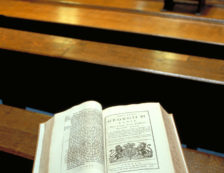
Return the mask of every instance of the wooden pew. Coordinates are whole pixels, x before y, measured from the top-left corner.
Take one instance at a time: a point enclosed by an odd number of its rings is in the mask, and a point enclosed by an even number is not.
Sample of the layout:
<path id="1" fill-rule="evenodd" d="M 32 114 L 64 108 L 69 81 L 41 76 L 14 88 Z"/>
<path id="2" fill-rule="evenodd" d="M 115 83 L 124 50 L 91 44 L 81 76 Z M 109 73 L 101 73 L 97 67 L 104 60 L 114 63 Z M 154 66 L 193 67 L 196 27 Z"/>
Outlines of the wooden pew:
<path id="1" fill-rule="evenodd" d="M 117 67 L 164 75 L 184 78 L 219 84 L 224 84 L 224 60 L 206 58 L 160 51 L 118 45 L 88 41 L 76 39 L 62 37 L 43 34 L 22 31 L 3 28 L 0 28 L 0 43 L 0 49 L 23 52 L 56 58 L 60 58 L 103 65 Z"/>
<path id="2" fill-rule="evenodd" d="M 0 14 L 6 16 L 19 18 L 28 19 L 72 25 L 96 28 L 111 30 L 128 32 L 147 35 L 170 38 L 174 39 L 179 39 L 189 41 L 205 42 L 206 43 L 220 45 L 224 45 L 224 27 L 222 24 L 210 23 L 199 21 L 188 20 L 179 18 L 175 20 L 171 18 L 164 18 L 157 16 L 135 13 L 118 11 L 88 8 L 65 5 L 59 4 L 45 3 L 30 1 L 15 1 L 11 0 L 7 1 L 1 0 L 0 3 Z"/>
<path id="3" fill-rule="evenodd" d="M 218 3 L 214 1 L 208 1 L 205 6 L 205 4 L 204 0 L 192 1 L 183 0 L 166 2 L 161 1 L 153 0 L 149 1 L 124 0 L 123 1 L 115 0 L 111 1 L 107 0 L 97 0 L 93 1 L 89 0 L 70 0 L 66 1 L 58 0 L 36 0 L 42 3 L 55 3 L 67 5 L 80 6 L 92 8 L 105 9 L 109 10 L 135 12 L 140 13 L 147 14 L 170 17 L 181 17 L 186 19 L 190 17 L 191 19 L 196 20 L 205 20 L 209 21 L 209 19 L 218 20 L 223 18 L 224 11 L 222 7 L 216 4 Z M 167 3 L 172 5 L 169 6 L 172 8 L 165 10 L 161 10 L 170 7 L 165 4 Z M 203 12 L 194 14 L 196 13 L 194 12 L 199 12 L 201 11 L 203 7 Z M 171 11 L 174 6 L 175 5 L 177 6 Z M 222 2 L 217 2 L 220 4 L 222 4 Z"/>
<path id="4" fill-rule="evenodd" d="M 24 110 L 5 105 L 0 105 L 0 151 L 32 160 L 34 159 L 36 147 L 38 132 L 39 123 L 43 122 L 49 119 L 50 117 L 45 115 Z M 224 158 L 219 157 L 199 152 L 198 151 L 185 148 L 183 148 L 185 156 L 190 172 L 191 173 L 207 173 L 211 172 L 216 173 L 224 173 Z M 17 170 L 21 168 L 18 167 L 29 167 L 31 166 L 26 164 L 31 164 L 31 162 L 27 163 L 23 163 L 23 165 L 18 165 Z M 9 166 L 8 170 L 13 169 L 12 165 L 11 168 Z M 6 167 L 5 164 L 1 166 Z M 4 163 L 9 165 L 10 163 Z M 26 171 L 30 172 L 31 170 Z M 12 159 L 11 163 L 13 163 Z"/>
<path id="5" fill-rule="evenodd" d="M 208 142 L 204 139 L 198 137 L 202 131 L 208 130 L 206 124 L 214 122 L 220 123 L 221 103 L 215 99 L 223 98 L 223 60 L 212 59 L 173 53 L 164 52 L 124 45 L 118 45 L 96 41 L 86 41 L 65 36 L 64 37 L 52 35 L 54 28 L 41 28 L 51 32 L 43 34 L 16 30 L 4 28 L 1 28 L 1 48 L 0 52 L 2 57 L 0 61 L 2 65 L 1 74 L 4 74 L 1 79 L 1 98 L 7 103 L 18 106 L 33 106 L 51 112 L 62 110 L 81 101 L 88 99 L 95 99 L 103 103 L 107 106 L 132 102 L 153 101 L 162 101 L 171 111 L 181 115 L 184 117 L 178 117 L 178 127 L 181 128 L 181 135 L 186 143 L 191 142 L 209 145 L 216 149 L 218 142 L 217 138 Z M 89 36 L 95 28 L 100 28 L 110 33 L 115 30 L 117 32 L 122 30 L 121 36 L 129 31 L 130 39 L 135 34 L 143 33 L 144 37 L 150 33 L 138 32 L 137 27 L 144 28 L 143 25 L 131 27 L 131 25 L 127 25 L 127 30 L 120 28 L 120 24 L 124 28 L 124 24 L 121 18 L 127 15 L 132 24 L 137 24 L 137 16 L 149 19 L 150 16 L 128 13 L 100 10 L 85 8 L 75 8 L 72 6 L 64 6 L 52 4 L 44 4 L 32 2 L 18 1 L 0 1 L 4 5 L 0 7 L 1 14 L 7 15 L 12 17 L 29 19 L 47 21 L 47 25 L 51 22 L 62 23 L 61 28 L 71 26 L 73 31 L 78 25 L 87 26 L 91 26 Z M 189 128 L 189 124 L 195 131 L 202 117 L 196 115 L 204 115 L 205 121 L 201 128 L 194 134 L 194 138 L 185 130 Z M 95 20 L 84 20 L 90 11 L 95 14 Z M 104 27 L 99 20 L 102 14 L 107 22 Z M 212 130 L 209 134 L 217 131 L 218 126 L 214 126 Z M 118 95 L 111 94 L 114 89 Z M 203 103 L 202 106 L 197 107 L 197 103 Z M 209 119 L 209 115 L 213 115 L 213 119 Z M 221 24 L 219 30 L 222 35 Z M 133 83 L 138 83 L 138 86 L 134 86 Z M 52 88 L 54 89 L 59 92 L 53 92 Z M 200 27 L 205 24 L 199 23 Z M 197 81 L 187 80 L 184 79 L 192 79 Z M 147 21 L 145 25 L 150 26 Z M 178 92 L 177 96 L 172 94 Z M 22 30 L 24 26 L 20 24 Z M 222 36 L 218 38 L 222 41 Z M 191 123 L 191 118 L 195 119 Z M 27 77 L 31 74 L 32 78 Z M 10 77 L 11 81 L 7 82 Z"/>
<path id="6" fill-rule="evenodd" d="M 149 101 L 158 101 L 168 108 L 167 110 L 181 116 L 176 118 L 177 125 L 183 142 L 189 144 L 193 147 L 200 145 L 205 148 L 209 148 L 218 151 L 222 151 L 222 141 L 212 134 L 216 133 L 221 125 L 220 114 L 222 114 L 222 104 L 219 100 L 223 98 L 223 84 L 224 80 L 223 65 L 223 60 L 191 56 L 158 51 L 140 48 L 88 41 L 23 31 L 1 28 L 0 63 L 2 66 L 0 73 L 3 74 L 1 78 L 1 90 L 0 97 L 6 103 L 11 105 L 23 107 L 28 106 L 44 110 L 50 112 L 57 112 L 65 109 L 82 101 L 93 99 L 101 102 L 108 106 L 131 103 Z M 213 138 L 208 142 L 206 137 L 199 135 L 206 132 Z M 198 125 L 203 117 L 204 122 L 198 130 Z M 192 135 L 190 132 L 192 129 L 196 132 Z M 206 127 L 213 124 L 210 130 Z M 116 94 L 112 93 L 116 90 Z"/>

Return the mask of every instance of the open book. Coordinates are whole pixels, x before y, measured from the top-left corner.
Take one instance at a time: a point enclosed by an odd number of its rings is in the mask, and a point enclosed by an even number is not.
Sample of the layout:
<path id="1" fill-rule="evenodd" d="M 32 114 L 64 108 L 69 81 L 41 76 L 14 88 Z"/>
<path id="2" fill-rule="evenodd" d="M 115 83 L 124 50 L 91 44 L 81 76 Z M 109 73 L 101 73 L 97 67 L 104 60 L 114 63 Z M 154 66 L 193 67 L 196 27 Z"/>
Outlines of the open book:
<path id="1" fill-rule="evenodd" d="M 57 114 L 45 123 L 40 124 L 39 135 L 34 165 L 33 169 L 33 173 L 120 173 L 124 172 L 137 173 L 188 173 L 188 171 L 173 118 L 171 114 L 166 113 L 159 103 L 146 103 L 112 107 L 102 110 L 102 106 L 98 102 L 92 101 L 88 101 Z"/>

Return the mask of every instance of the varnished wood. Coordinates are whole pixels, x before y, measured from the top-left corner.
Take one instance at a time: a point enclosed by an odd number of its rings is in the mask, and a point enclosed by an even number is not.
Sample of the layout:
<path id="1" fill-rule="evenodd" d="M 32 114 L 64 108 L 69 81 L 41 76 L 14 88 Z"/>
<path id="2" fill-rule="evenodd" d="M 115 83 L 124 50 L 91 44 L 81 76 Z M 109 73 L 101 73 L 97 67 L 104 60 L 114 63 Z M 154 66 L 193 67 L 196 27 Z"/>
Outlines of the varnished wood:
<path id="1" fill-rule="evenodd" d="M 16 155 L 30 159 L 34 159 L 36 147 L 38 133 L 39 123 L 46 121 L 51 117 L 48 116 L 31 112 L 21 109 L 9 106 L 4 105 L 0 105 L 0 150 L 4 152 L 10 153 Z M 183 148 L 186 160 L 190 173 L 224 173 L 224 158 L 219 157 L 212 155 L 205 154 L 194 150 Z"/>
<path id="2" fill-rule="evenodd" d="M 65 6 L 54 4 L 47 4 L 23 1 L 6 1 L 0 0 L 0 14 L 8 16 L 29 19 L 37 20 L 60 23 L 98 28 L 129 32 L 138 33 L 149 35 L 161 36 L 165 37 L 182 39 L 187 40 L 195 40 L 201 42 L 205 42 L 215 44 L 219 44 L 224 45 L 224 25 L 220 24 L 208 23 L 201 21 L 195 21 L 180 19 L 164 18 L 157 16 L 127 12 L 96 9 L 78 7 L 70 6 L 65 5 Z"/>
<path id="3" fill-rule="evenodd" d="M 204 79 L 212 82 L 216 82 L 224 84 L 224 60 L 212 59 L 187 55 L 151 50 L 111 44 L 88 41 L 81 40 L 48 35 L 15 30 L 3 28 L 0 28 L 0 48 L 10 50 L 24 52 L 41 55 L 79 61 L 124 68 L 143 71 L 153 73 L 160 73 L 167 75 L 182 77 Z"/>
<path id="4" fill-rule="evenodd" d="M 49 119 L 50 117 L 42 114 L 34 113 L 20 109 L 4 105 L 0 105 L 0 150 L 9 153 L 20 156 L 25 158 L 32 159 L 34 158 L 37 138 L 38 134 L 39 123 L 43 122 Z"/>
<path id="5" fill-rule="evenodd" d="M 65 0 L 67 1 L 61 0 L 37 0 L 37 1 L 45 3 L 56 3 L 72 5 L 76 5 L 90 7 L 101 7 L 108 8 L 116 10 L 114 9 L 130 10 L 140 12 L 154 12 L 164 14 L 177 14 L 183 16 L 189 16 L 199 18 L 224 19 L 224 7 L 218 5 L 223 5 L 224 3 L 221 1 L 206 1 L 206 5 L 202 13 L 198 16 L 196 16 L 194 12 L 196 7 L 192 6 L 182 5 L 182 8 L 175 7 L 174 11 L 162 11 L 163 5 L 164 5 L 164 1 L 160 0 L 121 0 L 123 1 L 115 0 L 93 0 L 95 1 L 89 0 Z"/>
<path id="6" fill-rule="evenodd" d="M 212 155 L 204 153 L 189 149 L 184 149 L 183 152 L 184 150 L 185 159 L 186 159 L 189 170 L 190 173 L 224 173 L 224 159 L 223 157 L 219 157 Z"/>

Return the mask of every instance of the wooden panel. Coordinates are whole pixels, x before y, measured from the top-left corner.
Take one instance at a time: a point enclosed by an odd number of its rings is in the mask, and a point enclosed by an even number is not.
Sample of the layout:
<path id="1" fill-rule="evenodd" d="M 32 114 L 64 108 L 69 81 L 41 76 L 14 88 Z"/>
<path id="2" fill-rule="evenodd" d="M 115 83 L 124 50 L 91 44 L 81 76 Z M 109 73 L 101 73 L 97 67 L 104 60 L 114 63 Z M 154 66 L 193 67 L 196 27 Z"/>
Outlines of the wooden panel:
<path id="1" fill-rule="evenodd" d="M 9 153 L 13 154 L 30 159 L 34 158 L 37 139 L 37 135 L 39 126 L 39 123 L 43 122 L 50 118 L 49 116 L 46 116 L 42 114 L 34 113 L 20 109 L 4 105 L 0 105 L 0 150 Z"/>
<path id="2" fill-rule="evenodd" d="M 184 153 L 188 166 L 190 173 L 224 173 L 224 158 L 220 157 L 217 157 L 213 155 L 211 155 L 193 150 L 189 149 L 184 149 Z"/>
<path id="3" fill-rule="evenodd" d="M 51 56 L 57 56 L 59 57 L 63 55 L 63 53 L 74 44 L 74 40 L 66 38 L 60 37 L 47 35 L 28 32 L 20 31 L 15 30 L 11 29 L 0 28 L 0 39 L 2 44 L 0 44 L 0 48 L 5 49 L 14 50 L 24 52 L 37 54 Z M 73 44 L 71 42 L 73 41 Z"/>
<path id="4" fill-rule="evenodd" d="M 163 1 L 152 1 L 144 0 L 146 1 L 140 0 L 121 0 L 123 1 L 117 0 L 112 0 L 114 1 L 108 0 L 93 0 L 95 1 L 87 0 L 69 0 L 65 1 L 61 0 L 38 0 L 38 2 L 45 3 L 58 3 L 72 5 L 77 5 L 93 7 L 110 7 L 116 9 L 131 9 L 141 11 L 160 11 L 163 7 Z"/>
<path id="5" fill-rule="evenodd" d="M 48 35 L 14 30 L 10 29 L 0 28 L 0 48 L 3 49 L 11 50 L 36 54 L 53 57 L 63 58 L 71 60 L 75 60 L 111 66 L 133 69 L 153 73 L 160 73 L 167 75 L 191 78 L 200 78 L 200 80 L 214 80 L 212 82 L 224 84 L 224 60 L 212 59 L 187 55 L 165 52 L 132 47 L 88 41 L 81 40 Z"/>
<path id="6" fill-rule="evenodd" d="M 0 105 L 0 150 L 9 153 L 30 159 L 34 159 L 36 147 L 38 131 L 39 123 L 46 121 L 51 117 L 44 115 L 27 111 L 20 109 L 4 105 Z M 192 150 L 184 148 L 184 152 L 185 156 L 190 172 L 191 173 L 223 173 L 224 171 L 224 158 L 218 157 L 211 155 L 206 154 Z"/>
<path id="7" fill-rule="evenodd" d="M 153 35 L 174 38 L 190 40 L 196 40 L 201 42 L 205 42 L 219 44 L 224 45 L 224 25 L 220 24 L 209 24 L 205 22 L 195 21 L 180 19 L 164 18 L 156 16 L 142 14 L 132 13 L 117 11 L 113 11 L 69 6 L 66 5 L 64 6 L 53 4 L 44 4 L 32 2 L 18 1 L 8 1 L 0 0 L 0 14 L 13 17 L 17 17 L 21 18 L 55 22 L 67 24 L 78 25 L 99 28 L 123 31 Z"/>

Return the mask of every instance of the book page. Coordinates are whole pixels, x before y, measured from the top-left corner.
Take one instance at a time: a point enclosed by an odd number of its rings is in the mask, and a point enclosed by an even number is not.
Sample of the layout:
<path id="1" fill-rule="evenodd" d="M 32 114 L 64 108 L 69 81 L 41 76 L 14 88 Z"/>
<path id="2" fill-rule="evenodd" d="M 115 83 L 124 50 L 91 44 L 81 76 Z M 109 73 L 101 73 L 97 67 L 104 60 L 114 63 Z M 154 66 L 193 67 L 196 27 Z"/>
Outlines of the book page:
<path id="1" fill-rule="evenodd" d="M 54 126 L 54 120 L 52 119 L 50 119 L 44 123 L 41 123 L 39 127 L 38 141 L 35 156 L 35 161 L 33 167 L 33 173 L 48 173 L 49 160 L 50 150 L 51 139 L 53 126 Z"/>
<path id="2" fill-rule="evenodd" d="M 45 127 L 44 123 L 41 123 L 39 127 L 38 140 L 36 151 L 35 158 L 35 162 L 33 167 L 33 171 L 31 172 L 35 173 L 39 173 L 40 172 L 41 164 L 41 155 L 43 146 L 43 142 L 44 136 Z"/>
<path id="3" fill-rule="evenodd" d="M 189 172 L 185 160 L 181 145 L 177 131 L 173 116 L 172 114 L 169 114 L 161 107 L 163 117 L 165 126 L 166 126 L 168 139 L 173 161 L 175 169 L 176 172 L 187 173 Z"/>
<path id="4" fill-rule="evenodd" d="M 146 173 L 150 172 L 157 173 L 175 173 L 174 169 L 171 156 L 169 149 L 168 139 L 167 138 L 161 113 L 160 106 L 158 103 L 146 103 L 144 104 L 140 104 L 124 106 L 117 106 L 106 109 L 103 111 L 105 134 L 105 164 L 107 168 L 107 173 L 119 173 L 123 172 L 140 173 Z"/>
<path id="5" fill-rule="evenodd" d="M 66 111 L 55 115 L 55 119 L 51 144 L 49 171 L 51 173 L 84 173 L 88 172 L 95 173 L 104 173 L 104 162 L 103 139 L 102 111 L 102 108 L 100 104 L 94 101 L 90 101 L 81 104 L 70 109 Z"/>

